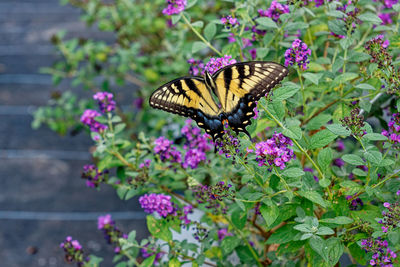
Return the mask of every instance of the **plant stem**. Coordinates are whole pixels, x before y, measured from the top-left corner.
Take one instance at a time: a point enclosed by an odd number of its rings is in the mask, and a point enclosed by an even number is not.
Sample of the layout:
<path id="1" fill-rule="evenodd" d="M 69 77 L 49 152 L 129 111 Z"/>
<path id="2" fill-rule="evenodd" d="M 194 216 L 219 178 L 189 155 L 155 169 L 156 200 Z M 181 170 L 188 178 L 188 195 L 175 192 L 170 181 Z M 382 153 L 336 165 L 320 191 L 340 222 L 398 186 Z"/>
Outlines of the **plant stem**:
<path id="1" fill-rule="evenodd" d="M 298 75 L 301 88 L 302 100 L 303 109 L 303 113 L 306 114 L 306 112 L 305 111 L 307 106 L 306 105 L 305 100 L 306 102 L 305 96 L 304 87 L 302 79 L 302 77 L 299 67 L 296 67 L 297 73 Z"/>
<path id="2" fill-rule="evenodd" d="M 378 183 L 372 186 L 372 188 L 375 188 L 379 186 L 389 180 L 393 178 L 399 173 L 400 173 L 400 170 L 397 171 L 388 177 L 384 179 Z"/>
<path id="3" fill-rule="evenodd" d="M 190 22 L 182 12 L 182 17 L 187 25 L 188 25 L 193 32 L 198 36 L 200 40 L 204 43 L 212 50 L 220 56 L 223 56 L 223 54 L 212 45 L 192 26 Z"/>

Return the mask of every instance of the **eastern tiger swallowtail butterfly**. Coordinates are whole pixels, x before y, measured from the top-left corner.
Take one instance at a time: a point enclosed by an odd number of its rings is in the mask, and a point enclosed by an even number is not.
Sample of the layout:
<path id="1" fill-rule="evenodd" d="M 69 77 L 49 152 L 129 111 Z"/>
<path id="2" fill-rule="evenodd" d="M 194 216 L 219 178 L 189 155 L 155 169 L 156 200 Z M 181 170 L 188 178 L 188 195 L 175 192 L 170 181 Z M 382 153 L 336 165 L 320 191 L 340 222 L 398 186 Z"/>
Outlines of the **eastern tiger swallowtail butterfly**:
<path id="1" fill-rule="evenodd" d="M 272 90 L 288 73 L 287 68 L 277 63 L 264 61 L 251 61 L 238 63 L 226 66 L 216 72 L 212 75 L 206 71 L 203 77 L 199 76 L 188 77 L 184 77 L 173 80 L 163 85 L 153 92 L 149 101 L 151 107 L 191 118 L 215 140 L 222 137 L 224 133 L 223 122 L 227 122 L 231 129 L 237 133 L 244 132 L 250 137 L 246 127 L 251 124 L 251 118 L 255 115 L 254 110 L 256 106 L 255 102 Z M 212 95 L 211 91 L 218 97 L 220 107 L 215 101 Z"/>

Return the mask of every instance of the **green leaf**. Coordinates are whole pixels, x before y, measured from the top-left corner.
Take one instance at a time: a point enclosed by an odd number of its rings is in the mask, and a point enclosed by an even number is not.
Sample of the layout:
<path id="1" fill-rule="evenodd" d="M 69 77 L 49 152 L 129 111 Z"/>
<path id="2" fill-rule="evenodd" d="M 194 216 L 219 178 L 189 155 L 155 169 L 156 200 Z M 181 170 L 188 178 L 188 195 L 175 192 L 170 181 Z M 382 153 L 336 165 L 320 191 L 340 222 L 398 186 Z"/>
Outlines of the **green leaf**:
<path id="1" fill-rule="evenodd" d="M 282 134 L 283 134 L 288 137 L 293 139 L 297 140 L 301 139 L 302 135 L 302 132 L 300 127 L 295 125 L 293 125 L 283 129 Z"/>
<path id="2" fill-rule="evenodd" d="M 178 258 L 174 258 L 170 259 L 170 260 L 168 264 L 168 267 L 180 267 L 181 265 L 181 264 Z"/>
<path id="3" fill-rule="evenodd" d="M 318 129 L 332 119 L 332 116 L 329 114 L 321 114 L 317 116 L 310 120 L 306 126 L 306 130 L 316 130 Z"/>
<path id="4" fill-rule="evenodd" d="M 323 253 L 323 258 L 328 262 L 330 266 L 333 266 L 338 262 L 344 251 L 344 246 L 340 240 L 341 239 L 334 237 L 328 238 L 330 239 L 325 240 L 325 245 L 322 251 Z"/>
<path id="5" fill-rule="evenodd" d="M 354 243 L 350 245 L 349 244 L 348 248 L 352 257 L 360 264 L 363 266 L 365 266 L 367 265 L 367 261 L 365 258 L 365 252 L 358 244 Z"/>
<path id="6" fill-rule="evenodd" d="M 153 255 L 145 259 L 139 266 L 142 267 L 149 267 L 153 266 L 154 261 L 156 256 L 156 254 Z"/>
<path id="7" fill-rule="evenodd" d="M 306 173 L 301 169 L 296 167 L 292 167 L 290 168 L 285 170 L 282 174 L 283 176 L 292 177 L 299 177 L 304 175 Z"/>
<path id="8" fill-rule="evenodd" d="M 380 167 L 385 167 L 390 166 L 395 164 L 395 162 L 393 160 L 389 159 L 384 159 L 377 165 Z"/>
<path id="9" fill-rule="evenodd" d="M 174 15 L 171 16 L 172 24 L 176 25 L 174 24 L 178 23 L 182 16 L 182 13 L 178 13 L 180 14 Z"/>
<path id="10" fill-rule="evenodd" d="M 356 155 L 352 154 L 345 154 L 347 155 L 343 155 L 342 158 L 344 161 L 352 165 L 358 166 L 359 165 L 364 165 L 365 163 L 362 159 L 362 158 Z"/>
<path id="11" fill-rule="evenodd" d="M 240 260 L 245 263 L 252 262 L 254 262 L 254 257 L 252 253 L 248 247 L 243 245 L 242 246 L 238 246 L 235 250 Z M 252 266 L 251 264 L 250 266 Z"/>
<path id="12" fill-rule="evenodd" d="M 266 222 L 266 223 L 268 227 L 271 225 L 272 225 L 279 215 L 279 210 L 278 206 L 274 203 L 268 206 L 264 203 L 262 203 L 260 209 L 262 216 Z"/>
<path id="13" fill-rule="evenodd" d="M 325 240 L 318 236 L 312 236 L 314 237 L 310 238 L 308 242 L 311 248 L 318 254 L 322 257 L 323 257 L 323 255 L 322 251 L 325 246 Z"/>
<path id="14" fill-rule="evenodd" d="M 328 204 L 322 197 L 318 192 L 314 191 L 298 191 L 298 194 L 307 199 L 325 208 L 328 207 Z"/>
<path id="15" fill-rule="evenodd" d="M 127 240 L 132 243 L 135 241 L 136 237 L 136 231 L 134 230 L 130 232 L 128 236 Z"/>
<path id="16" fill-rule="evenodd" d="M 331 183 L 331 180 L 326 178 L 319 180 L 319 182 L 318 182 L 320 186 L 324 188 L 328 187 Z"/>
<path id="17" fill-rule="evenodd" d="M 336 139 L 337 135 L 332 133 L 332 132 L 325 129 L 325 130 L 320 131 L 315 134 L 311 137 L 310 144 L 311 149 L 319 148 L 329 144 L 330 143 L 334 140 Z"/>
<path id="18" fill-rule="evenodd" d="M 204 22 L 202 21 L 195 21 L 197 22 L 193 22 L 191 25 L 194 27 L 197 27 L 202 28 L 204 24 Z"/>
<path id="19" fill-rule="evenodd" d="M 310 225 L 306 224 L 298 224 L 293 227 L 293 229 L 297 230 L 301 232 L 308 233 L 312 233 L 316 231 L 316 229 L 314 230 Z"/>
<path id="20" fill-rule="evenodd" d="M 333 152 L 331 148 L 328 147 L 321 150 L 318 155 L 318 163 L 320 166 L 322 170 L 326 170 L 330 165 L 332 161 L 333 157 Z"/>
<path id="21" fill-rule="evenodd" d="M 331 228 L 323 226 L 319 228 L 316 234 L 319 235 L 330 235 L 334 234 L 334 232 Z"/>
<path id="22" fill-rule="evenodd" d="M 342 35 L 347 36 L 347 32 L 344 30 L 346 29 L 345 24 L 343 21 L 339 20 L 329 20 L 328 22 L 328 26 L 330 30 L 331 31 L 336 34 L 338 35 Z"/>
<path id="23" fill-rule="evenodd" d="M 382 22 L 382 21 L 376 14 L 369 12 L 365 12 L 367 13 L 360 14 L 357 18 L 364 22 L 371 22 L 376 25 L 380 25 Z"/>
<path id="24" fill-rule="evenodd" d="M 367 173 L 362 170 L 358 168 L 354 168 L 352 171 L 352 173 L 358 176 L 363 176 L 361 177 L 367 176 Z"/>
<path id="25" fill-rule="evenodd" d="M 208 47 L 207 46 L 205 43 L 198 41 L 197 41 L 193 43 L 192 48 L 192 53 L 195 53 Z"/>
<path id="26" fill-rule="evenodd" d="M 370 162 L 375 165 L 378 165 L 382 160 L 382 153 L 378 151 L 367 151 L 364 155 L 366 159 Z"/>
<path id="27" fill-rule="evenodd" d="M 278 27 L 277 25 L 271 18 L 267 17 L 261 17 L 257 19 L 256 20 L 256 21 L 259 25 L 264 26 L 260 28 L 268 28 L 266 29 L 270 28 L 277 29 Z"/>
<path id="28" fill-rule="evenodd" d="M 370 141 L 387 141 L 388 139 L 387 137 L 381 134 L 377 133 L 369 133 L 365 134 L 362 138 L 363 140 Z"/>
<path id="29" fill-rule="evenodd" d="M 247 219 L 247 213 L 241 210 L 237 210 L 232 213 L 231 218 L 233 225 L 239 229 L 241 229 L 245 227 Z"/>
<path id="30" fill-rule="evenodd" d="M 149 231 L 154 237 L 159 238 L 167 242 L 171 240 L 172 240 L 172 233 L 166 224 L 164 224 L 162 220 L 158 220 L 156 219 L 152 216 L 147 216 L 146 220 L 147 222 L 147 227 Z"/>
<path id="31" fill-rule="evenodd" d="M 287 224 L 280 228 L 269 237 L 267 241 L 267 244 L 282 244 L 287 243 L 293 240 L 295 236 L 296 236 L 298 232 L 296 230 L 292 229 L 294 228 L 290 225 Z"/>
<path id="32" fill-rule="evenodd" d="M 287 99 L 291 97 L 295 94 L 300 90 L 300 87 L 296 84 L 289 82 L 287 82 L 282 85 L 282 86 L 275 90 L 273 92 L 272 100 L 275 101 L 280 102 Z"/>
<path id="33" fill-rule="evenodd" d="M 341 74 L 335 77 L 334 82 L 336 84 L 341 84 L 354 79 L 358 77 L 358 75 L 357 73 L 353 73 L 347 72 L 342 74 Z"/>
<path id="34" fill-rule="evenodd" d="M 308 24 L 304 22 L 297 21 L 295 22 L 291 22 L 287 24 L 284 28 L 286 31 L 299 30 L 303 29 L 307 29 L 309 26 Z"/>
<path id="35" fill-rule="evenodd" d="M 206 251 L 204 253 L 206 257 L 211 259 L 213 258 L 217 258 L 221 259 L 222 257 L 222 251 L 220 247 L 214 246 L 212 247 Z"/>
<path id="36" fill-rule="evenodd" d="M 210 22 L 205 28 L 204 30 L 204 34 L 205 38 L 209 41 L 212 40 L 212 39 L 215 35 L 217 31 L 217 28 L 215 23 L 214 22 Z"/>
<path id="37" fill-rule="evenodd" d="M 374 89 L 376 88 L 371 85 L 366 83 L 362 83 L 355 86 L 355 88 L 357 88 L 365 90 L 376 90 Z"/>
<path id="38" fill-rule="evenodd" d="M 339 217 L 331 218 L 321 219 L 320 222 L 326 223 L 330 223 L 342 225 L 349 224 L 353 222 L 353 219 L 350 218 L 345 216 L 337 216 Z"/>
<path id="39" fill-rule="evenodd" d="M 228 236 L 224 238 L 221 243 L 221 247 L 224 255 L 228 255 L 241 243 L 240 239 L 235 236 Z"/>
<path id="40" fill-rule="evenodd" d="M 314 84 L 317 85 L 319 84 L 319 81 L 323 75 L 322 73 L 314 74 L 316 73 L 304 73 L 303 76 L 308 80 Z"/>
<path id="41" fill-rule="evenodd" d="M 350 62 L 360 62 L 365 61 L 370 59 L 371 57 L 370 55 L 362 52 L 353 51 L 350 56 L 348 60 Z"/>
<path id="42" fill-rule="evenodd" d="M 353 44 L 354 40 L 353 38 L 346 37 L 348 38 L 344 38 L 339 41 L 339 42 L 341 46 L 345 51 L 347 49 Z"/>

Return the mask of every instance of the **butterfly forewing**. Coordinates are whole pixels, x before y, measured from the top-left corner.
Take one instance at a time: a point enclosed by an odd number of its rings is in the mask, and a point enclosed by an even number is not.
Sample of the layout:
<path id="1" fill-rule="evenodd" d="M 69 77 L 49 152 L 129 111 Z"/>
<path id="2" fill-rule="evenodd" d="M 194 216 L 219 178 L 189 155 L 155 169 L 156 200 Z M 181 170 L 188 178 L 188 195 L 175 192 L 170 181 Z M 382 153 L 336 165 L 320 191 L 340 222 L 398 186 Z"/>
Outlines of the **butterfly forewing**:
<path id="1" fill-rule="evenodd" d="M 220 110 L 214 100 L 209 89 L 206 86 L 203 78 L 199 77 L 184 77 L 172 81 L 160 87 L 151 95 L 149 103 L 154 108 L 161 109 L 173 113 L 192 118 L 200 127 L 205 129 L 207 133 L 211 134 L 215 138 L 223 131 L 221 119 L 219 118 Z"/>
<path id="2" fill-rule="evenodd" d="M 272 62 L 252 61 L 254 62 L 247 62 L 239 63 L 225 67 L 217 72 L 213 76 L 216 85 L 215 92 L 221 104 L 224 113 L 228 120 L 228 122 L 232 129 L 238 132 L 242 131 L 248 134 L 245 127 L 251 123 L 250 118 L 254 116 L 255 102 L 274 88 L 288 73 L 287 68 L 279 64 Z"/>

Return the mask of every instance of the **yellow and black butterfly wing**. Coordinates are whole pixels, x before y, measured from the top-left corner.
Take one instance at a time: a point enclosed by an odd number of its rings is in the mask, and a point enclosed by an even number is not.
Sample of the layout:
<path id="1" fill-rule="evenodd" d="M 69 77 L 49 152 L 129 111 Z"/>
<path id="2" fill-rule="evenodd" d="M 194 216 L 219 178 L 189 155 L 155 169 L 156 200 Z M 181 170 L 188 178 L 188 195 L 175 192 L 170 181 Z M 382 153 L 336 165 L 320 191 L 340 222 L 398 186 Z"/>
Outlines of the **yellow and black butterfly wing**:
<path id="1" fill-rule="evenodd" d="M 228 121 L 230 127 L 237 132 L 241 131 L 249 135 L 245 128 L 252 123 L 250 119 L 256 114 L 253 111 L 256 106 L 255 102 L 272 90 L 288 73 L 287 68 L 277 63 L 262 61 L 252 61 L 233 64 L 225 67 L 216 72 L 213 76 L 214 81 L 216 85 L 215 92 L 221 104 L 224 113 Z"/>
<path id="2" fill-rule="evenodd" d="M 185 77 L 176 79 L 158 88 L 151 96 L 149 102 L 151 107 L 164 110 L 173 113 L 192 118 L 196 123 L 215 139 L 218 137 L 222 136 L 223 131 L 220 110 L 214 100 L 209 89 L 207 88 L 203 78 L 199 77 Z"/>

